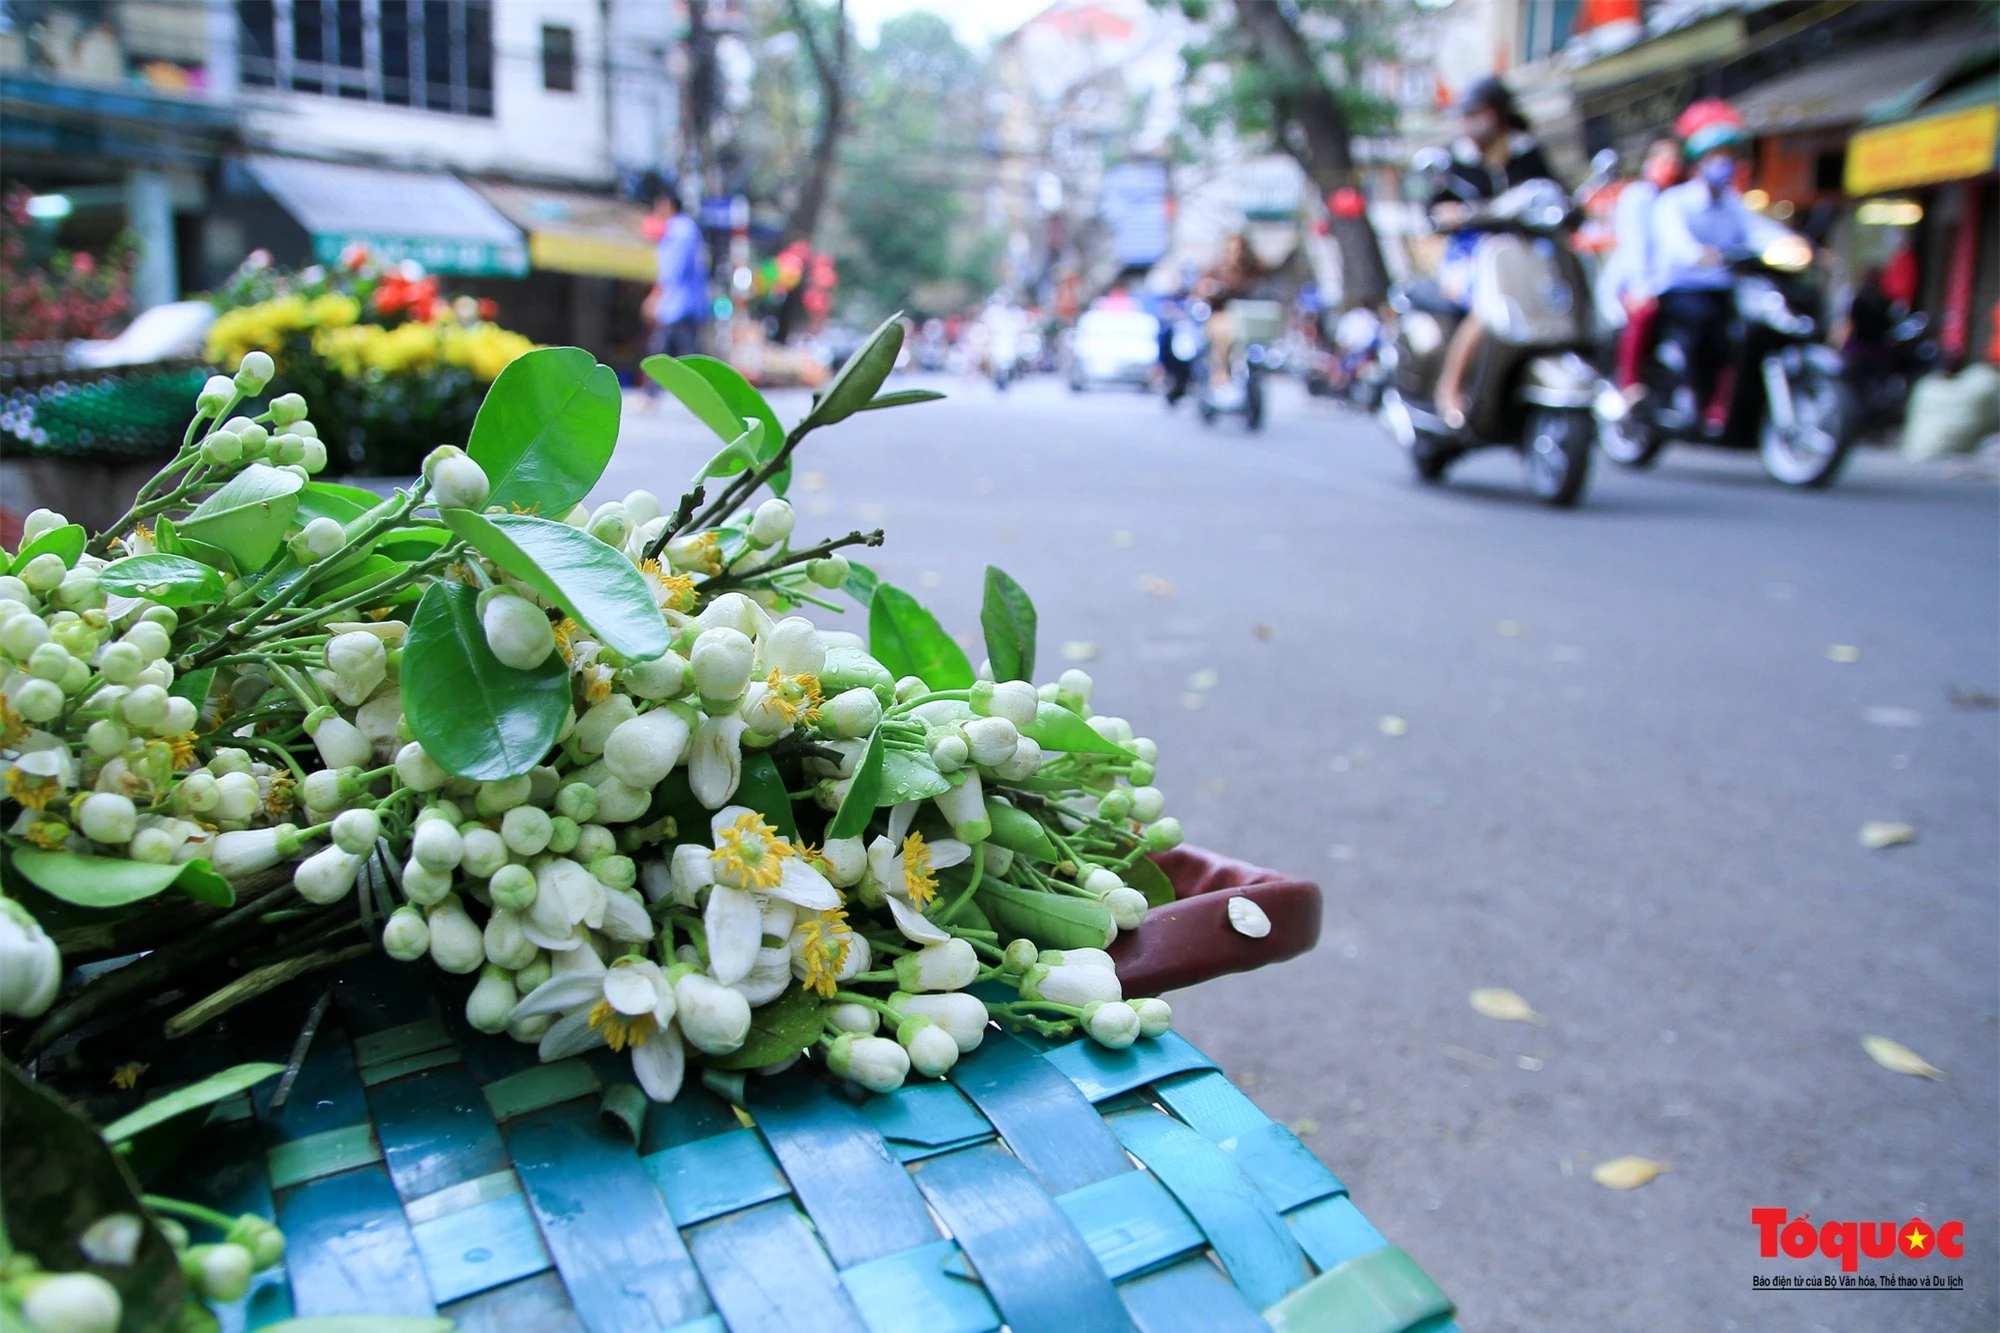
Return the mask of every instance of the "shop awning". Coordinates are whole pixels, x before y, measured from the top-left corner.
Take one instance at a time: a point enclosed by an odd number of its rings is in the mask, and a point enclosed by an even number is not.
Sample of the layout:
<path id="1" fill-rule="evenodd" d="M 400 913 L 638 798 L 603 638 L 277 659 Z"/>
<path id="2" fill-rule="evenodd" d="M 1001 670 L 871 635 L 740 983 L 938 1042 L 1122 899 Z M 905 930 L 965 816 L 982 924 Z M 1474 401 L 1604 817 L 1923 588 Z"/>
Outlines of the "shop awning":
<path id="1" fill-rule="evenodd" d="M 431 272 L 479 276 L 519 276 L 529 271 L 528 249 L 521 232 L 477 193 L 448 173 L 394 170 L 275 156 L 251 156 L 245 163 L 257 180 L 311 235 L 315 258 L 333 264 L 350 244 L 363 243 L 377 258 L 390 261 L 415 260 Z"/>
<path id="2" fill-rule="evenodd" d="M 534 269 L 652 283 L 657 271 L 655 249 L 643 232 L 645 211 L 635 204 L 606 195 L 532 187 L 503 182 L 476 181 L 471 184 L 489 203 L 528 234 L 528 255 Z"/>
<path id="3" fill-rule="evenodd" d="M 1966 50 L 1981 40 L 1976 29 L 1956 27 L 1913 40 L 1880 45 L 1815 62 L 1806 69 L 1763 83 L 1734 99 L 1751 133 L 1758 135 L 1788 134 L 1855 124 L 1868 120 L 1880 107 L 1916 101 L 1944 83 Z"/>

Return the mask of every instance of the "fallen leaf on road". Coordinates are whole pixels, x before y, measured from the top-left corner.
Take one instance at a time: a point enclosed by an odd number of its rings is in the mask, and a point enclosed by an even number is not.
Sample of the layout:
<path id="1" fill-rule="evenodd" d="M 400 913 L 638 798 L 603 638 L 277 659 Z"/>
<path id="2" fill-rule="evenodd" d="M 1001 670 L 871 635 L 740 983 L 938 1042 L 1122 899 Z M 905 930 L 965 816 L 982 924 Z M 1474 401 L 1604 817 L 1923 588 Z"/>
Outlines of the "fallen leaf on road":
<path id="1" fill-rule="evenodd" d="M 1170 580 L 1151 574 L 1140 575 L 1137 584 L 1139 590 L 1157 598 L 1166 599 L 1175 596 L 1175 586 Z"/>
<path id="2" fill-rule="evenodd" d="M 1127 530 L 1115 530 L 1112 535 L 1112 541 L 1115 546 L 1121 548 L 1130 548 L 1134 546 L 1136 541 L 1135 534 Z"/>
<path id="3" fill-rule="evenodd" d="M 1408 729 L 1408 724 L 1403 718 L 1392 715 L 1385 715 L 1379 720 L 1378 727 L 1382 734 L 1389 737 L 1400 737 L 1406 734 Z"/>
<path id="4" fill-rule="evenodd" d="M 1541 1058 L 1525 1055 L 1517 1056 L 1515 1062 L 1518 1068 L 1528 1072 L 1537 1072 L 1545 1068 L 1545 1063 Z"/>
<path id="5" fill-rule="evenodd" d="M 1668 1165 L 1637 1156 L 1622 1156 L 1602 1163 L 1592 1169 L 1591 1176 L 1594 1181 L 1607 1189 L 1630 1190 L 1646 1185 L 1663 1173 L 1671 1169 Z"/>
<path id="6" fill-rule="evenodd" d="M 1098 655 L 1098 645 L 1091 641 L 1074 640 L 1064 642 L 1061 649 L 1061 654 L 1064 660 L 1075 662 L 1093 661 Z"/>
<path id="7" fill-rule="evenodd" d="M 1445 1057 L 1461 1063 L 1487 1069 L 1497 1069 L 1500 1062 L 1493 1057 L 1450 1044 L 1441 1044 L 1441 1050 Z"/>
<path id="8" fill-rule="evenodd" d="M 1182 694 L 1180 700 L 1181 706 L 1190 711 L 1197 711 L 1205 706 L 1206 699 L 1203 694 L 1191 691 Z"/>
<path id="9" fill-rule="evenodd" d="M 1913 827 L 1905 823 L 1889 821 L 1869 821 L 1863 825 L 1859 833 L 1859 842 L 1867 849 L 1880 849 L 1913 842 L 1917 836 Z"/>
<path id="10" fill-rule="evenodd" d="M 1272 623 L 1259 621 L 1253 625 L 1253 636 L 1262 641 L 1269 641 L 1275 637 L 1277 632 L 1276 628 Z"/>
<path id="11" fill-rule="evenodd" d="M 1518 637 L 1522 631 L 1522 626 L 1519 621 L 1509 619 L 1498 621 L 1497 632 L 1501 637 Z"/>
<path id="12" fill-rule="evenodd" d="M 1954 707 L 1977 710 L 2000 709 L 2000 694 L 1980 689 L 1962 689 L 1952 686 L 1948 691 L 1949 701 Z"/>
<path id="13" fill-rule="evenodd" d="M 1295 1136 L 1302 1138 L 1310 1136 L 1318 1131 L 1320 1125 L 1316 1119 L 1308 1118 L 1302 1118 L 1290 1123 L 1289 1127 Z"/>
<path id="14" fill-rule="evenodd" d="M 1188 682 L 1188 687 L 1193 690 L 1204 691 L 1211 689 L 1219 682 L 1219 673 L 1213 668 L 1204 668 L 1191 673 Z"/>
<path id="15" fill-rule="evenodd" d="M 1876 705 L 1865 709 L 1864 718 L 1871 725 L 1894 728 L 1916 728 L 1923 726 L 1923 716 L 1918 710 L 1904 706 Z"/>
<path id="16" fill-rule="evenodd" d="M 1943 1073 L 1911 1049 L 1891 1039 L 1877 1035 L 1865 1035 L 1860 1039 L 1863 1049 L 1877 1064 L 1895 1073 L 1941 1081 L 1945 1077 Z"/>
<path id="17" fill-rule="evenodd" d="M 1534 1010 L 1521 995 L 1507 988 L 1480 988 L 1472 991 L 1469 996 L 1470 1005 L 1481 1015 L 1495 1020 L 1525 1022 L 1540 1026 L 1546 1026 L 1546 1019 Z"/>
<path id="18" fill-rule="evenodd" d="M 1845 664 L 1850 664 L 1858 661 L 1860 657 L 1860 649 L 1854 645 L 1832 644 L 1826 650 L 1826 655 L 1829 661 Z"/>

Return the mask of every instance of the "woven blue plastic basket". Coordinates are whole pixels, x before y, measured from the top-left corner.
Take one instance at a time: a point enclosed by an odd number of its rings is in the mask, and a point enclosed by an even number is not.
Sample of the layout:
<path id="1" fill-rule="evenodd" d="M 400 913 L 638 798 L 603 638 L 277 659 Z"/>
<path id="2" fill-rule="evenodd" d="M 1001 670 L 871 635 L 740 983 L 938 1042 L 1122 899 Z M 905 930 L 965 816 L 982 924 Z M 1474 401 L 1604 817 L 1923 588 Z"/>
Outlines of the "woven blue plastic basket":
<path id="1" fill-rule="evenodd" d="M 288 1258 L 221 1315 L 225 1330 L 253 1329 L 295 1314 L 443 1313 L 467 1331 L 624 1330 L 939 1333 L 963 1331 L 1321 1329 L 1342 1333 L 1450 1331 L 1453 1307 L 1419 1268 L 1363 1218 L 1340 1182 L 1287 1130 L 1264 1115 L 1195 1048 L 1173 1034 L 1114 1053 L 1086 1041 L 1048 1047 L 994 1031 L 942 1081 L 915 1082 L 893 1095 L 853 1100 L 813 1065 L 749 1081 L 746 1114 L 692 1081 L 672 1106 L 645 1103 L 623 1058 L 606 1052 L 543 1066 L 528 1046 L 471 1032 L 409 970 L 369 964 L 348 973 L 283 1106 L 271 1111 L 275 1080 L 221 1109 L 195 1151 L 160 1185 L 172 1194 L 276 1219 L 289 1237 Z"/>

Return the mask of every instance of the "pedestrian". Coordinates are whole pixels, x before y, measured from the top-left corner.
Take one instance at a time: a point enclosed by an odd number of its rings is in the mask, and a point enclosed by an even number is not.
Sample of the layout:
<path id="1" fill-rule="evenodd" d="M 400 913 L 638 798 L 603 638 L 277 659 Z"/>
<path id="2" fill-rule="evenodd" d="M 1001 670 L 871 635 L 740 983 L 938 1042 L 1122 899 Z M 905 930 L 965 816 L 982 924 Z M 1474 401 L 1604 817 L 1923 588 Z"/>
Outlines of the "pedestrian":
<path id="1" fill-rule="evenodd" d="M 646 299 L 645 311 L 652 324 L 648 346 L 648 353 L 682 357 L 698 352 L 700 328 L 708 316 L 707 266 L 700 227 L 686 212 L 675 188 L 656 174 L 648 176 L 646 187 L 652 215 L 662 228 L 656 249 L 658 280 Z"/>
<path id="2" fill-rule="evenodd" d="M 1654 284 L 1659 293 L 1659 357 L 1681 380 L 1661 421 L 1672 431 L 1694 426 L 1701 404 L 1707 402 L 1718 368 L 1717 352 L 1725 346 L 1733 278 L 1728 264 L 1733 258 L 1758 253 L 1792 233 L 1748 207 L 1736 186 L 1738 157 L 1749 141 L 1740 114 L 1726 101 L 1709 99 L 1693 103 L 1676 122 L 1687 161 L 1693 164 L 1691 179 L 1662 193 L 1653 209 Z"/>

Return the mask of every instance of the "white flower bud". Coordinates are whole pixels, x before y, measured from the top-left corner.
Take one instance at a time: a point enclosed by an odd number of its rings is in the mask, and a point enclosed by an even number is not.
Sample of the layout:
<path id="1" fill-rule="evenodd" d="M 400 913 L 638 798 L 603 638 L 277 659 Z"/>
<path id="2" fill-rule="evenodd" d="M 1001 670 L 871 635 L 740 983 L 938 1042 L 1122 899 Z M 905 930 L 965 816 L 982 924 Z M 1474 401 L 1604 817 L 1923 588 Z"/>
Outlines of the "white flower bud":
<path id="1" fill-rule="evenodd" d="M 786 540 L 794 528 L 795 516 L 792 506 L 783 498 L 772 498 L 761 503 L 753 513 L 750 528 L 750 540 L 758 547 L 770 547 Z"/>
<path id="2" fill-rule="evenodd" d="M 898 1042 L 883 1037 L 846 1035 L 836 1039 L 827 1056 L 826 1064 L 836 1075 L 851 1079 L 869 1091 L 884 1094 L 894 1091 L 901 1086 L 907 1076 L 910 1065 L 909 1056 Z"/>
<path id="3" fill-rule="evenodd" d="M 1180 845 L 1184 837 L 1179 821 L 1171 815 L 1157 820 L 1147 827 L 1144 834 L 1144 844 L 1149 851 L 1165 850 Z"/>
<path id="4" fill-rule="evenodd" d="M 950 1036 L 960 1053 L 969 1053 L 979 1046 L 987 1033 L 990 1016 L 984 1003 L 975 996 L 960 992 L 944 994 L 918 994 L 899 1001 L 896 1007 L 904 1013 L 925 1017 Z"/>
<path id="5" fill-rule="evenodd" d="M 531 805 L 520 805 L 506 812 L 502 822 L 501 837 L 508 850 L 518 856 L 527 857 L 538 854 L 547 848 L 553 830 L 550 816 L 543 810 Z"/>
<path id="6" fill-rule="evenodd" d="M 908 1055 L 911 1067 L 920 1074 L 931 1077 L 942 1077 L 957 1061 L 961 1052 L 952 1037 L 936 1024 L 920 1017 L 906 1022 L 905 1027 L 911 1029 L 904 1040 L 904 1032 L 899 1029 L 898 1036 Z"/>
<path id="7" fill-rule="evenodd" d="M 431 499 L 438 509 L 478 509 L 485 505 L 490 491 L 489 479 L 481 466 L 469 456 L 460 453 L 436 460 L 434 465 L 427 462 L 425 471 L 431 482 Z"/>
<path id="8" fill-rule="evenodd" d="M 1140 760 L 1148 764 L 1157 764 L 1159 751 L 1156 742 L 1147 737 L 1135 737 L 1126 748 L 1136 755 Z"/>
<path id="9" fill-rule="evenodd" d="M 430 956 L 443 971 L 463 975 L 476 970 L 485 959 L 481 930 L 454 897 L 448 897 L 428 911 L 427 920 L 430 933 Z"/>
<path id="10" fill-rule="evenodd" d="M 1011 681 L 994 684 L 987 710 L 990 715 L 1008 720 L 1018 729 L 1032 724 L 1035 720 L 1039 699 L 1034 686 L 1026 681 Z"/>
<path id="11" fill-rule="evenodd" d="M 87 838 L 102 844 L 117 845 L 129 842 L 137 830 L 137 812 L 132 800 L 122 795 L 101 792 L 85 797 L 77 816 L 77 825 Z"/>
<path id="12" fill-rule="evenodd" d="M 1105 894 L 1103 901 L 1116 927 L 1122 931 L 1134 930 L 1143 924 L 1150 907 L 1145 895 L 1138 890 L 1121 885 Z"/>
<path id="13" fill-rule="evenodd" d="M 1164 795 L 1157 787 L 1143 786 L 1131 790 L 1131 817 L 1141 823 L 1151 823 L 1160 818 L 1164 810 Z"/>
<path id="14" fill-rule="evenodd" d="M 138 830 L 127 847 L 126 853 L 129 858 L 140 863 L 162 865 L 171 864 L 179 845 L 173 835 L 158 827 L 145 827 Z"/>
<path id="15" fill-rule="evenodd" d="M 1130 1046 L 1141 1033 L 1141 1021 L 1137 1012 L 1124 1001 L 1096 1002 L 1084 1007 L 1083 1022 L 1086 1033 L 1101 1045 L 1111 1049 L 1122 1049 Z"/>
<path id="16" fill-rule="evenodd" d="M 344 528 L 336 519 L 322 515 L 309 521 L 295 540 L 291 551 L 300 564 L 310 564 L 326 558 L 341 548 L 345 540 Z"/>
<path id="17" fill-rule="evenodd" d="M 10 898 L 0 898 L 0 1013 L 36 1018 L 50 1007 L 59 989 L 63 973 L 59 949 L 27 909 Z"/>
<path id="18" fill-rule="evenodd" d="M 613 776 L 628 787 L 649 792 L 663 780 L 682 759 L 690 738 L 690 725 L 682 714 L 670 708 L 658 708 L 621 723 L 611 732 L 604 744 L 604 763 Z"/>
<path id="19" fill-rule="evenodd" d="M 489 964 L 481 970 L 481 977 L 466 1001 L 467 1023 L 477 1031 L 494 1034 L 505 1030 L 519 999 L 509 970 L 499 965 Z"/>
<path id="20" fill-rule="evenodd" d="M 155 734 L 161 736 L 183 735 L 193 730 L 199 721 L 199 707 L 194 701 L 178 696 L 169 696 L 161 722 L 154 729 Z"/>
<path id="21" fill-rule="evenodd" d="M 502 866 L 493 873 L 489 885 L 489 892 L 496 908 L 519 912 L 529 910 L 539 899 L 539 887 L 535 874 L 524 865 L 508 864 Z"/>
<path id="22" fill-rule="evenodd" d="M 527 802 L 533 790 L 533 777 L 527 773 L 513 777 L 487 781 L 480 784 L 475 799 L 475 808 L 480 818 L 493 818 Z"/>
<path id="23" fill-rule="evenodd" d="M 130 726 L 141 731 L 150 731 L 165 718 L 168 698 L 166 691 L 158 685 L 143 684 L 129 691 L 118 703 L 119 716 Z"/>
<path id="24" fill-rule="evenodd" d="M 754 650 L 751 640 L 740 631 L 725 626 L 703 631 L 697 638 L 689 654 L 689 660 L 696 685 L 704 699 L 719 703 L 741 698 L 750 679 Z"/>
<path id="25" fill-rule="evenodd" d="M 276 827 L 222 832 L 207 845 L 208 858 L 213 869 L 227 879 L 234 881 L 270 869 L 297 851 L 300 841 L 297 828 L 290 824 L 281 824 Z"/>
<path id="26" fill-rule="evenodd" d="M 642 526 L 660 516 L 662 509 L 659 499 L 649 491 L 639 489 L 626 494 L 621 502 L 627 518 L 635 526 Z"/>
<path id="27" fill-rule="evenodd" d="M 78 1247 L 91 1262 L 116 1267 L 123 1267 L 132 1264 L 145 1233 L 144 1221 L 135 1213 L 120 1212 L 105 1215 L 89 1226 L 79 1238 Z"/>
<path id="28" fill-rule="evenodd" d="M 262 798 L 256 778 L 246 771 L 229 771 L 215 779 L 216 800 L 212 811 L 218 820 L 231 822 L 248 820 L 261 808 Z"/>
<path id="29" fill-rule="evenodd" d="M 397 775 L 403 786 L 421 793 L 433 791 L 443 786 L 450 777 L 445 770 L 430 758 L 422 745 L 413 741 L 403 746 L 396 755 L 394 762 Z"/>
<path id="30" fill-rule="evenodd" d="M 20 1305 L 21 1313 L 29 1327 L 41 1333 L 116 1333 L 122 1318 L 122 1303 L 116 1288 L 104 1278 L 92 1273 L 79 1271 L 52 1275 L 34 1284 Z"/>
<path id="31" fill-rule="evenodd" d="M 385 678 L 387 667 L 387 649 L 381 638 L 365 631 L 354 631 L 337 635 L 326 645 L 325 658 L 328 667 L 336 677 L 335 693 L 343 703 L 351 707 L 357 706 L 369 697 Z"/>
<path id="32" fill-rule="evenodd" d="M 544 611 L 523 597 L 508 591 L 499 591 L 486 599 L 481 614 L 481 623 L 488 648 L 502 665 L 521 670 L 531 670 L 540 667 L 555 649 L 553 627 Z"/>
<path id="33" fill-rule="evenodd" d="M 1002 717 L 974 717 L 962 726 L 969 748 L 969 756 L 973 763 L 983 766 L 991 766 L 1004 763 L 1012 757 L 1018 744 L 1019 734 L 1015 724 Z"/>
<path id="34" fill-rule="evenodd" d="M 822 707 L 819 726 L 824 731 L 836 737 L 859 738 L 870 735 L 881 719 L 882 709 L 878 696 L 868 687 L 855 687 L 840 693 Z"/>
<path id="35" fill-rule="evenodd" d="M 359 871 L 367 858 L 366 853 L 357 854 L 346 851 L 338 846 L 329 846 L 299 863 L 293 873 L 293 883 L 302 898 L 316 905 L 326 905 L 341 901 L 353 888 Z"/>
<path id="36" fill-rule="evenodd" d="M 463 858 L 464 842 L 459 830 L 444 819 L 431 819 L 418 824 L 412 837 L 410 848 L 412 858 L 426 869 L 437 872 L 448 872 L 457 868 Z"/>
<path id="37" fill-rule="evenodd" d="M 65 705 L 65 697 L 61 687 L 50 681 L 35 678 L 23 681 L 11 689 L 7 698 L 8 705 L 25 720 L 32 723 L 48 722 L 59 716 Z"/>
<path id="38" fill-rule="evenodd" d="M 62 513 L 46 508 L 35 508 L 23 519 L 19 547 L 26 547 L 46 533 L 67 526 L 70 521 Z"/>
<path id="39" fill-rule="evenodd" d="M 1058 682 L 1059 689 L 1074 695 L 1084 704 L 1088 704 L 1094 688 L 1094 682 L 1088 673 L 1076 668 L 1070 668 L 1061 673 Z"/>
<path id="40" fill-rule="evenodd" d="M 731 716 L 705 718 L 698 729 L 690 750 L 688 769 L 690 787 L 697 800 L 708 809 L 719 809 L 734 796 L 741 779 L 741 739 L 746 728 L 743 718 Z"/>
<path id="41" fill-rule="evenodd" d="M 674 985 L 673 993 L 683 1037 L 700 1051 L 716 1055 L 728 1054 L 740 1048 L 748 1034 L 751 1016 L 750 1005 L 740 993 L 698 973 L 682 976 Z"/>
<path id="42" fill-rule="evenodd" d="M 246 396 L 253 396 L 260 393 L 275 373 L 275 363 L 269 354 L 260 350 L 253 350 L 245 353 L 240 362 L 233 380 L 234 386 Z"/>
<path id="43" fill-rule="evenodd" d="M 966 764 L 970 757 L 970 748 L 964 736 L 954 729 L 938 737 L 931 743 L 930 754 L 934 764 L 942 773 L 956 772 Z"/>
<path id="44" fill-rule="evenodd" d="M 1157 1038 L 1165 1034 L 1171 1026 L 1172 1014 L 1171 1008 L 1166 1001 L 1156 998 L 1144 998 L 1129 1002 L 1140 1020 L 1140 1035 L 1149 1038 Z"/>
<path id="45" fill-rule="evenodd" d="M 32 558 L 15 573 L 32 592 L 41 595 L 49 594 L 60 586 L 68 571 L 60 556 L 52 552 L 45 552 Z"/>
<path id="46" fill-rule="evenodd" d="M 38 647 L 50 641 L 51 631 L 47 623 L 31 612 L 20 612 L 8 618 L 0 627 L 0 649 L 17 661 L 25 662 Z"/>
<path id="47" fill-rule="evenodd" d="M 934 800 L 940 812 L 951 825 L 955 838 L 967 843 L 983 842 L 991 834 L 991 823 L 985 808 L 980 778 L 976 770 L 966 769 L 961 784 L 940 794 Z"/>
<path id="48" fill-rule="evenodd" d="M 851 577 L 851 565 L 845 557 L 835 553 L 809 562 L 807 567 L 809 579 L 818 586 L 830 589 L 841 589 Z"/>
<path id="49" fill-rule="evenodd" d="M 1018 739 L 1014 754 L 1005 762 L 994 766 L 993 771 L 997 778 L 1007 781 L 1021 781 L 1034 776 L 1043 761 L 1044 753 L 1039 743 L 1029 737 L 1023 736 Z"/>
<path id="50" fill-rule="evenodd" d="M 359 856 L 372 851 L 380 835 L 380 819 L 372 809 L 353 809 L 344 812 L 333 821 L 332 838 L 334 845 L 344 851 Z"/>
<path id="51" fill-rule="evenodd" d="M 411 858 L 403 865 L 400 878 L 403 894 L 410 902 L 427 907 L 440 903 L 450 894 L 454 879 L 454 872 L 434 870 Z"/>
<path id="52" fill-rule="evenodd" d="M 821 855 L 827 866 L 827 879 L 837 888 L 847 888 L 859 883 L 867 867 L 866 849 L 862 837 L 855 837 L 827 840 L 821 848 Z"/>
<path id="53" fill-rule="evenodd" d="M 491 913 L 483 932 L 483 944 L 485 955 L 492 964 L 511 970 L 524 967 L 534 959 L 538 949 L 526 932 L 524 919 L 520 913 L 503 909 L 497 909 Z"/>
<path id="54" fill-rule="evenodd" d="M 775 623 L 764 637 L 761 646 L 759 669 L 766 673 L 775 669 L 787 675 L 819 675 L 825 668 L 825 647 L 816 628 L 811 622 L 800 617 L 788 617 Z"/>
<path id="55" fill-rule="evenodd" d="M 617 681 L 636 697 L 649 700 L 661 700 L 673 698 L 681 693 L 687 681 L 688 667 L 686 660 L 670 650 L 658 658 L 623 669 L 617 675 Z"/>
<path id="56" fill-rule="evenodd" d="M 978 958 L 968 941 L 955 937 L 944 942 L 924 945 L 915 952 L 898 957 L 893 964 L 899 988 L 912 993 L 958 991 L 971 984 L 980 970 Z"/>
<path id="57" fill-rule="evenodd" d="M 1096 1002 L 1122 999 L 1121 987 L 1115 972 L 1108 969 L 1069 963 L 1052 966 L 1037 964 L 1023 976 L 1020 989 L 1023 997 L 1079 1006 Z"/>
<path id="58" fill-rule="evenodd" d="M 612 823 L 634 823 L 641 819 L 650 807 L 652 794 L 651 788 L 639 788 L 631 786 L 615 777 L 608 777 L 595 787 L 598 802 L 600 819 Z"/>
<path id="59" fill-rule="evenodd" d="M 206 380 L 196 399 L 197 411 L 204 416 L 213 416 L 224 410 L 235 399 L 235 388 L 233 380 L 229 376 L 213 375 Z"/>
<path id="60" fill-rule="evenodd" d="M 879 1030 L 882 1016 L 874 1009 L 857 1003 L 842 1002 L 825 1009 L 827 1019 L 839 1032 L 870 1036 Z"/>
<path id="61" fill-rule="evenodd" d="M 636 717 L 636 708 L 630 696 L 614 693 L 585 712 L 578 722 L 573 736 L 577 749 L 584 754 L 598 755 L 603 753 L 611 735 L 618 727 Z"/>
<path id="62" fill-rule="evenodd" d="M 373 745 L 353 723 L 338 715 L 321 717 L 307 728 L 326 768 L 363 767 L 372 761 Z"/>
<path id="63" fill-rule="evenodd" d="M 418 908 L 411 906 L 399 907 L 391 916 L 384 927 L 382 940 L 385 952 L 397 961 L 410 962 L 423 956 L 430 948 L 430 931 L 424 916 Z"/>

